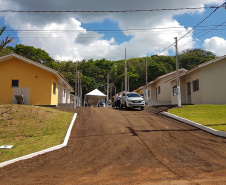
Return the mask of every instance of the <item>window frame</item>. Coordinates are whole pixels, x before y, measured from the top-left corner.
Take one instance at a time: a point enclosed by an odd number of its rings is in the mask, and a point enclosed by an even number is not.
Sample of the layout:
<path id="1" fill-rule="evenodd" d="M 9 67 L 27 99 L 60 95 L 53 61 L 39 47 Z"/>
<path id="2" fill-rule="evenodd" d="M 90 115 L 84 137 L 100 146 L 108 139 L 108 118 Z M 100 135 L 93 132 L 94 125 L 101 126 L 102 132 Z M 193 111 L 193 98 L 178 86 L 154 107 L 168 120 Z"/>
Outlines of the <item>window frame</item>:
<path id="1" fill-rule="evenodd" d="M 53 82 L 53 94 L 56 95 L 56 84 L 57 83 Z"/>
<path id="2" fill-rule="evenodd" d="M 12 79 L 11 82 L 11 87 L 19 87 L 19 79 Z M 13 85 L 13 81 L 17 81 L 17 85 Z"/>
<path id="3" fill-rule="evenodd" d="M 192 84 L 193 92 L 195 92 L 199 91 L 199 79 L 192 81 Z"/>
<path id="4" fill-rule="evenodd" d="M 161 92 L 161 89 L 159 85 L 158 87 L 158 94 L 162 93 Z"/>

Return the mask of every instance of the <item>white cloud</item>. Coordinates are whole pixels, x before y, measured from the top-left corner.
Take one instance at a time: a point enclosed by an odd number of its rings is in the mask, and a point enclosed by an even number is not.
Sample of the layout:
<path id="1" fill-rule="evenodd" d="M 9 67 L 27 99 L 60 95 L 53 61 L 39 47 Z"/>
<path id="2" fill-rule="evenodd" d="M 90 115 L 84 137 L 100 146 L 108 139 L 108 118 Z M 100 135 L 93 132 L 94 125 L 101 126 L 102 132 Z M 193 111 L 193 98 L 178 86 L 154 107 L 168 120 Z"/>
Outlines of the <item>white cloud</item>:
<path id="1" fill-rule="evenodd" d="M 43 49 L 47 52 L 54 58 L 60 60 L 78 60 L 83 58 L 88 59 L 92 58 L 94 59 L 105 58 L 115 60 L 124 58 L 124 49 L 127 48 L 127 52 L 128 58 L 145 56 L 148 53 L 155 53 L 160 51 L 174 42 L 174 37 L 182 37 L 188 30 L 173 19 L 174 15 L 186 13 L 188 11 L 181 11 L 140 12 L 134 13 L 10 13 L 0 14 L 11 27 L 17 30 L 24 29 L 30 30 L 34 29 L 39 30 L 51 30 L 53 31 L 39 32 L 37 33 L 33 32 L 28 34 L 18 33 L 22 44 L 29 45 Z M 116 0 L 112 1 L 104 0 L 50 0 L 46 1 L 28 0 L 0 0 L 1 9 L 26 10 L 134 10 L 168 8 L 195 7 L 199 7 L 209 3 L 222 4 L 223 0 L 186 0 L 188 1 L 174 0 L 169 1 L 161 0 L 140 0 L 139 2 L 136 0 Z M 90 23 L 103 21 L 104 19 L 108 19 L 117 22 L 119 26 L 122 30 L 129 29 L 147 29 L 147 31 L 139 31 L 127 32 L 125 30 L 123 34 L 133 36 L 129 41 L 117 44 L 113 36 L 109 40 L 103 39 L 103 35 L 93 31 L 88 31 L 81 26 L 81 23 Z M 181 49 L 193 48 L 192 36 L 192 32 L 190 36 L 186 37 L 178 43 L 180 46 L 189 43 Z M 153 30 L 150 28 L 175 27 L 181 26 L 183 28 L 171 31 Z M 64 32 L 54 31 L 52 30 L 64 30 Z M 65 31 L 67 30 L 77 30 L 73 32 Z M 163 54 L 169 54 L 166 50 Z"/>
<path id="2" fill-rule="evenodd" d="M 217 37 L 213 37 L 209 39 L 207 39 L 205 40 L 203 45 L 205 48 L 205 49 L 214 53 L 218 56 L 221 56 L 226 55 L 226 40 L 225 40 L 222 38 Z"/>

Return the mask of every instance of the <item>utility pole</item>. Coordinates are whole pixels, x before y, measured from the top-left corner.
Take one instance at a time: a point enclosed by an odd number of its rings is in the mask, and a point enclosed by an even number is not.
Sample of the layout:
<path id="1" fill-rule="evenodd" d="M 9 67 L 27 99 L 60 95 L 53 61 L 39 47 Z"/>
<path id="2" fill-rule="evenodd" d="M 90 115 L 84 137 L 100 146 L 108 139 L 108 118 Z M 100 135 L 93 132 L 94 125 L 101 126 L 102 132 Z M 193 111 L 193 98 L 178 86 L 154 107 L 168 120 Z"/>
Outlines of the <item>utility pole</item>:
<path id="1" fill-rule="evenodd" d="M 76 61 L 76 69 L 75 76 L 76 74 L 75 81 L 75 90 L 74 103 L 73 108 L 76 108 L 77 106 L 77 65 L 78 61 Z"/>
<path id="2" fill-rule="evenodd" d="M 81 77 L 80 80 L 80 106 L 82 106 L 82 90 Z"/>
<path id="3" fill-rule="evenodd" d="M 79 91 L 80 93 L 80 85 L 79 81 L 80 83 L 79 78 L 79 70 L 78 73 L 78 88 L 77 92 L 78 94 L 77 95 L 79 99 L 78 99 L 78 106 L 80 106 L 80 98 L 79 98 L 80 96 Z"/>
<path id="4" fill-rule="evenodd" d="M 145 61 L 146 65 L 145 64 L 146 68 L 146 87 L 145 91 L 146 99 L 146 103 L 148 103 L 148 80 L 147 67 L 147 56 L 146 58 L 146 63 Z"/>
<path id="5" fill-rule="evenodd" d="M 125 93 L 127 90 L 127 67 L 126 54 L 126 48 L 125 50 Z"/>
<path id="6" fill-rule="evenodd" d="M 128 78 L 128 89 L 127 89 L 129 93 L 129 75 L 127 76 Z"/>
<path id="7" fill-rule="evenodd" d="M 113 84 L 111 82 L 109 89 L 110 87 L 110 98 L 109 98 L 112 104 L 112 86 Z"/>
<path id="8" fill-rule="evenodd" d="M 78 61 L 76 61 L 76 72 L 75 85 L 75 98 L 77 95 L 77 71 Z"/>
<path id="9" fill-rule="evenodd" d="M 109 73 L 108 71 L 107 78 L 107 99 L 106 102 L 107 100 L 106 105 L 108 108 L 109 100 Z"/>
<path id="10" fill-rule="evenodd" d="M 178 56 L 178 44 L 177 37 L 173 38 L 175 39 L 175 43 L 176 53 L 176 66 L 177 80 L 176 79 L 177 87 L 177 98 L 178 102 L 177 100 L 178 104 L 178 107 L 181 107 L 181 99 L 180 86 L 179 71 Z"/>

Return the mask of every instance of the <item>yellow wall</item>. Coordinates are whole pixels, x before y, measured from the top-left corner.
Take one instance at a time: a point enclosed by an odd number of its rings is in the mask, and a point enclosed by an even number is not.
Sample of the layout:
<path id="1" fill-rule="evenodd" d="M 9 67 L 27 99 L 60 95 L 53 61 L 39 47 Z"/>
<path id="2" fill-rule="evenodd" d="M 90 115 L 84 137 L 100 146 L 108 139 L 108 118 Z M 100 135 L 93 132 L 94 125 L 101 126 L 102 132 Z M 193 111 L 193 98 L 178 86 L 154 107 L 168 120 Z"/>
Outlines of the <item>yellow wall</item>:
<path id="1" fill-rule="evenodd" d="M 137 93 L 141 94 L 142 93 L 142 89 L 140 89 L 136 91 Z"/>
<path id="2" fill-rule="evenodd" d="M 51 105 L 58 105 L 58 80 L 52 73 L 52 78 L 51 93 Z M 57 93 L 53 94 L 53 82 L 57 83 L 56 84 L 56 92 Z"/>
<path id="3" fill-rule="evenodd" d="M 30 89 L 30 103 L 28 104 L 35 105 L 57 105 L 57 101 L 58 91 L 56 88 L 56 95 L 53 95 L 52 90 L 53 92 L 53 81 L 55 81 L 57 88 L 58 86 L 58 81 L 57 79 L 52 73 L 45 70 L 41 68 L 28 63 L 24 61 L 20 60 L 16 58 L 11 58 L 11 59 L 1 62 L 0 63 L 0 103 L 3 104 L 12 104 L 13 88 L 11 87 L 11 83 L 12 79 L 19 80 L 19 87 L 29 87 Z"/>

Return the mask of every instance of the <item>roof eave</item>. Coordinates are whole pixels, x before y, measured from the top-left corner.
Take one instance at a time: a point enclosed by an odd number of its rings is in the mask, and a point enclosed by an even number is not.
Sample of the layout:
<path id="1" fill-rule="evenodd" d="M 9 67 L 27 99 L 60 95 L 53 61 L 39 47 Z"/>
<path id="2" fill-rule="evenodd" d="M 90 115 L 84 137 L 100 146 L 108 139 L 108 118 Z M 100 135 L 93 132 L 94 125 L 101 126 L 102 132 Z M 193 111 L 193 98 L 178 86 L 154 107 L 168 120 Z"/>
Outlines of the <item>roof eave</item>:
<path id="1" fill-rule="evenodd" d="M 28 63 L 41 68 L 47 71 L 53 73 L 56 77 L 57 75 L 58 80 L 61 79 L 65 82 L 66 85 L 67 83 L 67 88 L 71 91 L 69 92 L 74 92 L 73 88 L 70 85 L 66 80 L 67 79 L 64 79 L 60 73 L 59 75 L 59 72 L 55 70 L 43 65 L 31 60 L 26 58 L 14 53 L 11 53 L 0 57 L 0 59 L 4 59 L 1 61 L 4 61 L 13 57 L 17 58 Z"/>

